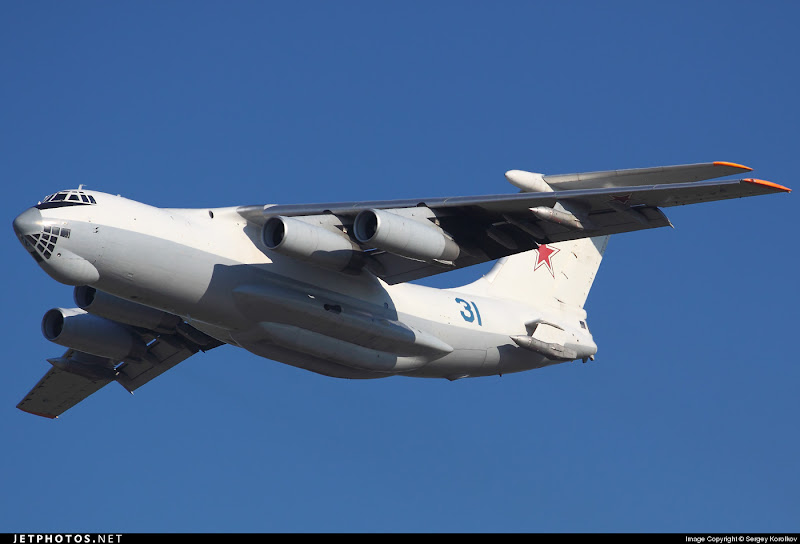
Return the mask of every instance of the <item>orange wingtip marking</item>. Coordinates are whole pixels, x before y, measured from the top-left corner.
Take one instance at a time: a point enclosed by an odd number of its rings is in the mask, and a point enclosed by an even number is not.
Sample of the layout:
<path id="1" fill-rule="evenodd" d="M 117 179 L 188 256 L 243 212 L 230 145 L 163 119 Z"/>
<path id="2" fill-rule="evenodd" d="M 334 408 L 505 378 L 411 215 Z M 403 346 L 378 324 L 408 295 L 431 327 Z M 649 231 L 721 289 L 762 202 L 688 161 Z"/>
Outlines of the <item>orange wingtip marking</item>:
<path id="1" fill-rule="evenodd" d="M 760 185 L 777 189 L 783 191 L 787 192 L 791 192 L 791 189 L 775 183 L 763 180 L 757 179 L 750 178 L 742 180 L 745 182 Z"/>
<path id="2" fill-rule="evenodd" d="M 56 419 L 59 417 L 56 415 L 48 414 L 35 412 L 33 411 L 27 410 L 23 408 L 19 408 L 21 411 L 34 415 L 47 418 L 50 419 Z"/>
<path id="3" fill-rule="evenodd" d="M 715 161 L 713 164 L 715 165 L 732 167 L 745 170 L 748 171 L 752 171 L 752 168 L 739 164 L 730 162 L 720 161 Z"/>

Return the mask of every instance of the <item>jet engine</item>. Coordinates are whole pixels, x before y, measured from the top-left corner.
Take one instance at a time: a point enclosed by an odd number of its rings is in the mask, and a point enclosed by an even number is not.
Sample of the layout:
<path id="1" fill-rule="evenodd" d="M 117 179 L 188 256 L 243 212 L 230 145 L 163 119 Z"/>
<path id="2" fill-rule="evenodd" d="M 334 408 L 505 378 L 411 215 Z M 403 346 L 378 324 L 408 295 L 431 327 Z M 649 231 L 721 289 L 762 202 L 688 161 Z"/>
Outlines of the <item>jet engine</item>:
<path id="1" fill-rule="evenodd" d="M 123 360 L 127 358 L 141 358 L 147 352 L 147 347 L 139 335 L 125 325 L 91 314 L 79 308 L 68 309 L 56 308 L 48 311 L 44 316 L 41 325 L 43 334 L 48 340 L 63 346 L 87 353 L 116 360 Z"/>
<path id="2" fill-rule="evenodd" d="M 314 225 L 292 217 L 275 216 L 268 219 L 263 227 L 262 236 L 264 245 L 272 251 L 314 264 L 321 267 L 342 272 L 358 271 L 363 263 L 363 257 L 359 248 L 346 236 L 324 227 Z"/>
<path id="3" fill-rule="evenodd" d="M 426 219 L 413 219 L 382 210 L 370 209 L 359 213 L 354 222 L 353 228 L 355 237 L 360 243 L 402 256 L 426 262 L 437 261 L 453 261 L 459 256 L 460 248 L 444 231 Z"/>
<path id="4" fill-rule="evenodd" d="M 173 333 L 183 320 L 178 316 L 99 291 L 92 287 L 86 286 L 79 286 L 74 289 L 73 296 L 76 304 L 82 309 L 92 314 L 117 322 L 163 333 Z"/>

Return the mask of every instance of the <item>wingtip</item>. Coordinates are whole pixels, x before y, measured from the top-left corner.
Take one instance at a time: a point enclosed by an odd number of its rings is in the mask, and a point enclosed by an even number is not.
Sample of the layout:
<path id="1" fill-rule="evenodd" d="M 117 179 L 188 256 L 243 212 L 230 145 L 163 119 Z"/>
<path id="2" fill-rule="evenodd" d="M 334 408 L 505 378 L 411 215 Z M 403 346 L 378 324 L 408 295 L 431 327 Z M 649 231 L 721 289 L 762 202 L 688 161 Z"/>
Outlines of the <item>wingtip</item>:
<path id="1" fill-rule="evenodd" d="M 749 183 L 763 186 L 768 187 L 789 193 L 791 192 L 791 189 L 775 183 L 764 180 L 752 178 L 742 179 L 742 181 Z"/>
<path id="2" fill-rule="evenodd" d="M 57 415 L 42 413 L 31 411 L 26 409 L 19 406 L 17 406 L 18 409 L 24 412 L 34 415 L 50 419 L 58 419 Z"/>
<path id="3" fill-rule="evenodd" d="M 725 166 L 743 170 L 746 171 L 752 171 L 753 169 L 749 167 L 739 164 L 731 162 L 721 161 L 715 161 L 713 164 L 717 166 Z"/>

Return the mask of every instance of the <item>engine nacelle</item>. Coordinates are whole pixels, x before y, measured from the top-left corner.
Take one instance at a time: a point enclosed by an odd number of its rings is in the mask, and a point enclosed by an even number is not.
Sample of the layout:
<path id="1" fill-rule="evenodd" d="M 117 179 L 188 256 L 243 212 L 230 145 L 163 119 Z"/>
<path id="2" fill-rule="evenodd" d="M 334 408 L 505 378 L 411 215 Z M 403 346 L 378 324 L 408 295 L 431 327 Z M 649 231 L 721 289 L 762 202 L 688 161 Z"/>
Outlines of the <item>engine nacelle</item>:
<path id="1" fill-rule="evenodd" d="M 453 261 L 460 255 L 460 248 L 446 233 L 426 219 L 413 219 L 382 210 L 371 209 L 360 212 L 356 218 L 353 225 L 354 235 L 359 242 L 398 255 L 426 262 L 437 261 Z"/>
<path id="2" fill-rule="evenodd" d="M 117 322 L 163 333 L 173 333 L 182 319 L 175 315 L 99 291 L 92 287 L 86 286 L 79 286 L 74 289 L 73 296 L 76 304 L 82 309 L 94 315 Z"/>
<path id="3" fill-rule="evenodd" d="M 124 360 L 128 358 L 141 358 L 147 352 L 147 347 L 141 338 L 133 331 L 124 325 L 89 313 L 79 308 L 68 309 L 60 308 L 50 309 L 44 316 L 41 325 L 43 334 L 48 340 L 63 346 L 87 353 L 116 360 Z"/>
<path id="4" fill-rule="evenodd" d="M 348 272 L 360 270 L 363 264 L 363 256 L 359 248 L 346 236 L 323 227 L 317 226 L 292 217 L 274 216 L 267 220 L 262 231 L 263 244 L 270 250 L 335 271 Z"/>

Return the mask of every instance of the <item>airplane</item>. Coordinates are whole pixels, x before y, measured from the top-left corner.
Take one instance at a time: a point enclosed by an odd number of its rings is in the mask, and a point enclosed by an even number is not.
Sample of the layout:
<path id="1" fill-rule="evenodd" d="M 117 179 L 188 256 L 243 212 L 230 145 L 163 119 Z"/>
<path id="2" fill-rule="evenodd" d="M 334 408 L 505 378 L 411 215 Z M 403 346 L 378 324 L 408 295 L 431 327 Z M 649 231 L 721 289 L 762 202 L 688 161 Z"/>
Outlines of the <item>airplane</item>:
<path id="1" fill-rule="evenodd" d="M 62 355 L 48 360 L 52 367 L 16 407 L 41 417 L 55 418 L 112 381 L 131 392 L 191 356 L 226 344 L 240 347 L 259 356 L 327 376 L 357 380 L 397 376 L 455 379 L 515 373 L 566 362 L 594 360 L 597 347 L 588 326 L 584 305 L 611 235 L 672 225 L 660 208 L 791 191 L 780 185 L 755 178 L 729 179 L 752 169 L 735 163 L 719 162 L 556 175 L 510 170 L 505 176 L 520 192 L 479 196 L 291 205 L 274 204 L 202 209 L 157 208 L 122 197 L 82 188 L 58 191 L 14 218 L 13 227 L 23 246 L 50 277 L 72 287 L 76 308 L 54 308 L 45 313 L 41 326 L 45 338 L 67 349 Z M 421 278 L 496 260 L 487 274 L 460 288 L 440 289 L 410 283 Z"/>

